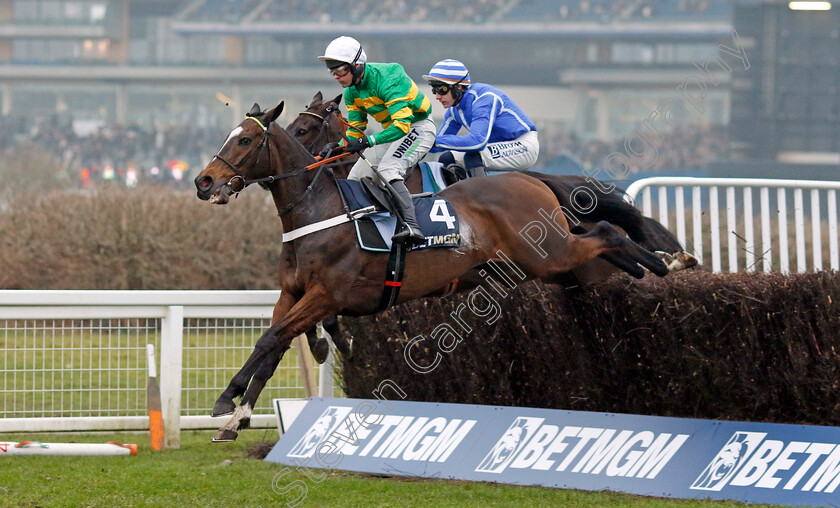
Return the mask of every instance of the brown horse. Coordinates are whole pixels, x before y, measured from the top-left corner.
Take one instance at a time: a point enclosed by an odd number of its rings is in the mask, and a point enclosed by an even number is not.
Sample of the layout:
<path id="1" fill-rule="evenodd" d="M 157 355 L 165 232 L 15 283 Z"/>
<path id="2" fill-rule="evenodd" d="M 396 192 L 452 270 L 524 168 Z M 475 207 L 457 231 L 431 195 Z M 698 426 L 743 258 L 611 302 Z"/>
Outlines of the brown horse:
<path id="1" fill-rule="evenodd" d="M 572 232 L 585 233 L 599 221 L 605 220 L 625 231 L 631 239 L 652 252 L 658 252 L 672 271 L 693 267 L 698 263 L 691 255 L 685 252 L 677 239 L 656 220 L 643 216 L 636 208 L 625 201 L 621 191 L 615 188 L 608 193 L 603 190 L 609 188 L 604 182 L 595 182 L 576 175 L 550 175 L 538 172 L 526 171 L 528 175 L 538 179 L 552 189 L 564 210 L 573 210 L 572 197 L 579 186 L 589 189 L 589 194 L 580 194 L 578 198 L 598 197 L 595 202 L 576 203 L 577 208 L 584 208 L 588 213 L 577 213 L 580 223 L 572 228 Z M 301 112 L 285 129 L 312 154 L 318 154 L 326 143 L 341 140 L 347 124 L 338 108 L 342 101 L 342 94 L 329 101 L 324 101 L 321 92 L 317 92 L 305 111 Z M 583 286 L 601 281 L 618 271 L 615 266 L 599 258 L 569 272 L 566 286 Z M 352 351 L 352 337 L 340 329 L 336 317 L 325 319 L 323 326 L 343 355 L 349 355 Z M 326 359 L 329 349 L 326 339 L 319 339 L 314 329 L 307 332 L 309 345 L 315 359 L 321 363 Z M 422 178 L 419 166 L 414 166 L 406 173 L 406 184 L 411 193 L 417 194 L 423 191 Z M 346 163 L 331 168 L 337 178 L 345 178 L 357 159 L 354 155 Z"/>
<path id="2" fill-rule="evenodd" d="M 637 209 L 624 200 L 622 190 L 580 175 L 553 175 L 532 171 L 523 171 L 523 173 L 538 179 L 553 191 L 564 210 L 571 211 L 580 222 L 578 230 L 585 230 L 600 221 L 605 220 L 625 231 L 631 239 L 650 250 L 668 254 L 666 262 L 672 270 L 679 270 L 695 266 L 698 262 L 691 255 L 685 252 L 676 237 L 656 220 L 642 215 Z M 327 142 L 340 141 L 347 125 L 341 114 L 339 107 L 342 101 L 342 94 L 329 101 L 324 101 L 321 92 L 317 92 L 306 110 L 301 112 L 285 129 L 312 153 L 317 154 Z M 413 194 L 423 193 L 422 178 L 419 167 L 415 165 L 406 173 L 406 185 Z M 354 155 L 345 163 L 331 168 L 336 178 L 346 178 L 356 159 Z M 577 194 L 577 203 L 572 203 L 574 193 L 577 188 L 585 188 L 590 192 Z M 587 201 L 587 196 L 597 196 L 595 202 Z M 585 277 L 587 283 L 594 280 L 589 277 Z"/>
<path id="3" fill-rule="evenodd" d="M 438 293 L 455 279 L 480 280 L 486 266 L 501 266 L 520 280 L 541 279 L 548 282 L 601 256 L 638 279 L 645 275 L 645 268 L 662 277 L 669 270 L 658 256 L 644 249 L 603 220 L 583 235 L 572 235 L 554 192 L 537 179 L 518 172 L 486 178 L 469 179 L 444 190 L 439 195 L 449 201 L 459 220 L 462 241 L 458 248 L 435 248 L 408 252 L 398 303 Z M 377 312 L 384 287 L 388 255 L 359 249 L 353 224 L 347 222 L 288 241 L 281 250 L 280 281 L 282 292 L 273 312 L 272 324 L 259 338 L 251 355 L 217 400 L 212 415 L 234 414 L 216 435 L 214 441 L 233 441 L 249 423 L 254 404 L 293 339 L 329 315 L 367 315 Z M 234 194 L 252 183 L 260 183 L 270 190 L 286 233 L 347 214 L 332 174 L 316 163 L 311 153 L 274 122 L 283 110 L 283 103 L 263 112 L 256 103 L 249 114 L 228 136 L 220 150 L 195 179 L 198 198 L 222 205 Z M 242 395 L 238 408 L 233 400 Z"/>

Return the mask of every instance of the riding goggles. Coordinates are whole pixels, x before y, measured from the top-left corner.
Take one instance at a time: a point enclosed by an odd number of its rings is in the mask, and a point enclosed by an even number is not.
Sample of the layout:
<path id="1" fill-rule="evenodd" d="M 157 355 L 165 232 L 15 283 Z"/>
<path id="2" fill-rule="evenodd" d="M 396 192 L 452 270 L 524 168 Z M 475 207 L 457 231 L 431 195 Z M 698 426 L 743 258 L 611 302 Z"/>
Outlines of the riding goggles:
<path id="1" fill-rule="evenodd" d="M 437 83 L 432 85 L 431 84 L 431 89 L 434 94 L 441 95 L 445 95 L 449 92 L 453 85 L 445 83 Z"/>
<path id="2" fill-rule="evenodd" d="M 350 64 L 345 64 L 329 69 L 329 70 L 332 75 L 338 77 L 342 77 L 346 75 L 350 70 Z"/>

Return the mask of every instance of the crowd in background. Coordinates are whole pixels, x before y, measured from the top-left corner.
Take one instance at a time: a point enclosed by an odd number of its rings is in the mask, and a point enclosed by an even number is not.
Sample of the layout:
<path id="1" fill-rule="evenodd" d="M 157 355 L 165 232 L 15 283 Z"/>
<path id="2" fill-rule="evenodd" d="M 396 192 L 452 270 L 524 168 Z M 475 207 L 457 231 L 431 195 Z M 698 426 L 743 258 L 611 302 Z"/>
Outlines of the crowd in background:
<path id="1" fill-rule="evenodd" d="M 562 165 L 569 166 L 569 161 L 587 169 L 603 165 L 607 156 L 614 153 L 625 154 L 632 163 L 630 172 L 649 171 L 677 171 L 702 169 L 712 162 L 727 157 L 729 142 L 725 127 L 705 127 L 689 124 L 676 127 L 664 134 L 663 140 L 649 134 L 642 137 L 630 136 L 633 140 L 631 147 L 625 146 L 625 139 L 606 142 L 597 140 L 583 141 L 574 133 L 556 126 L 546 125 L 540 128 L 540 158 L 536 166 L 539 169 L 549 169 L 553 166 Z"/>
<path id="2" fill-rule="evenodd" d="M 54 157 L 58 170 L 74 178 L 80 187 L 88 187 L 103 182 L 112 181 L 131 186 L 141 182 L 190 187 L 192 179 L 217 151 L 227 132 L 219 129 L 184 129 L 176 126 L 102 125 L 83 135 L 76 132 L 70 119 L 57 116 L 30 118 L 8 116 L 0 118 L 0 153 L 16 147 L 29 147 Z M 714 159 L 725 158 L 728 142 L 724 129 L 685 125 L 667 132 L 664 139 L 650 141 L 655 148 L 636 146 L 635 151 L 649 150 L 643 162 L 630 170 L 678 171 L 688 169 L 701 169 Z M 567 169 L 570 162 L 584 168 L 600 167 L 608 155 L 614 152 L 627 153 L 623 139 L 611 142 L 584 140 L 559 125 L 539 125 L 541 153 L 535 169 L 548 171 L 557 170 L 560 165 Z"/>
<path id="3" fill-rule="evenodd" d="M 493 21 L 505 22 L 516 21 L 579 21 L 646 20 L 659 17 L 672 18 L 701 15 L 726 16 L 733 0 L 477 0 L 469 2 L 452 2 L 448 0 L 341 0 L 293 0 L 265 3 L 253 0 L 206 0 L 185 16 L 188 21 L 218 21 L 232 23 L 249 21 L 269 23 L 298 21 L 327 23 L 339 21 L 372 23 L 387 21 L 397 21 L 413 23 L 483 23 Z"/>
<path id="4" fill-rule="evenodd" d="M 30 147 L 42 153 L 48 153 L 56 159 L 57 170 L 70 175 L 77 175 L 79 186 L 86 187 L 104 181 L 114 181 L 132 185 L 142 181 L 176 185 L 191 185 L 189 173 L 202 168 L 217 150 L 226 133 L 221 130 L 169 126 L 151 127 L 134 124 L 107 124 L 99 126 L 91 132 L 77 133 L 70 119 L 58 116 L 36 117 L 5 116 L 0 119 L 0 151 L 4 152 L 15 147 Z"/>

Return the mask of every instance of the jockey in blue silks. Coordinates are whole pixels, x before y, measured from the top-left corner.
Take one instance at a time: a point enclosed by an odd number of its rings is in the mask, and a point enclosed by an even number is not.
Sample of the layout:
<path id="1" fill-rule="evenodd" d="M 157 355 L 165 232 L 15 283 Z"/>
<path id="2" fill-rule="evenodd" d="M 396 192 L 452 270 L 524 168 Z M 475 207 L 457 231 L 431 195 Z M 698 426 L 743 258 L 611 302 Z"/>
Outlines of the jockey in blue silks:
<path id="1" fill-rule="evenodd" d="M 484 169 L 526 170 L 536 162 L 539 154 L 539 142 L 535 125 L 516 103 L 502 91 L 488 84 L 471 82 L 468 70 L 459 60 L 447 59 L 434 64 L 428 75 L 421 76 L 429 83 L 436 98 L 445 108 L 444 122 L 437 132 L 435 144 L 429 153 L 439 153 L 437 160 L 446 166 L 454 164 L 464 168 L 469 176 L 485 175 Z M 462 127 L 467 129 L 467 134 L 458 135 Z"/>

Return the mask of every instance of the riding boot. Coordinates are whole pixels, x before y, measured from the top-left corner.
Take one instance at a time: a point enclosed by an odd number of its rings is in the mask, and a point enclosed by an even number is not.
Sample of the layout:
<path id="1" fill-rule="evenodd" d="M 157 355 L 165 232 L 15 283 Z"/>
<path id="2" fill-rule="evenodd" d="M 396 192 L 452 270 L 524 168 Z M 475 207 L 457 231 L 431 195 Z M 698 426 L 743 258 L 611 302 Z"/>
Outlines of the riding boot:
<path id="1" fill-rule="evenodd" d="M 485 169 L 483 165 L 480 165 L 465 169 L 466 170 L 469 178 L 486 176 Z"/>
<path id="2" fill-rule="evenodd" d="M 418 246 L 426 244 L 426 240 L 417 223 L 414 207 L 410 194 L 403 180 L 396 179 L 389 182 L 391 187 L 395 193 L 395 200 L 399 207 L 399 213 L 402 219 L 404 227 L 392 237 L 392 241 L 398 243 L 407 243 L 411 246 Z"/>
<path id="3" fill-rule="evenodd" d="M 480 152 L 469 152 L 465 154 L 464 160 L 466 172 L 470 178 L 482 176 L 486 176 L 485 170 Z"/>

